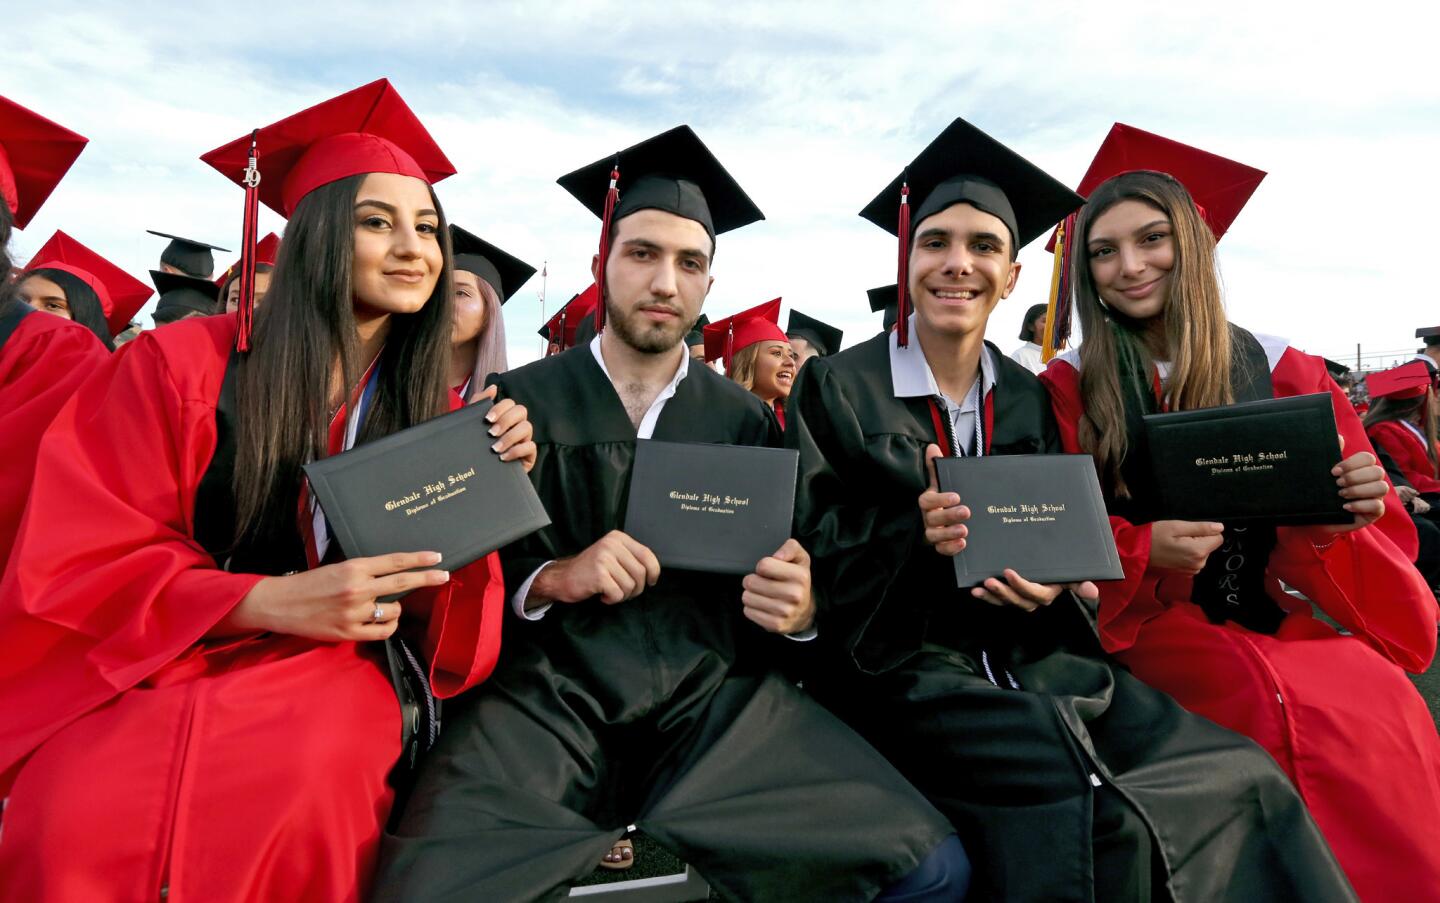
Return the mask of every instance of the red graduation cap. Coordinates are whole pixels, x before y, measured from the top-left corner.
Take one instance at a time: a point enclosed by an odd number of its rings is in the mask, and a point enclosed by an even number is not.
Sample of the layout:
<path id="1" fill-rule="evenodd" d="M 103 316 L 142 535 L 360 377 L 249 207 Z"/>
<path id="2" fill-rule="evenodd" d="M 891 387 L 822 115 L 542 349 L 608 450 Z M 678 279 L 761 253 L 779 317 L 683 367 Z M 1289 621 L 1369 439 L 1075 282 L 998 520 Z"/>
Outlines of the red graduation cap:
<path id="1" fill-rule="evenodd" d="M 456 173 L 454 167 L 389 81 L 383 78 L 302 111 L 202 155 L 201 159 L 246 189 L 242 252 L 239 328 L 236 343 L 237 350 L 248 351 L 254 292 L 255 239 L 258 201 L 288 218 L 302 198 L 317 188 L 351 176 L 372 173 L 389 173 L 411 176 L 432 184 Z"/>
<path id="2" fill-rule="evenodd" d="M 557 353 L 572 347 L 579 341 L 579 331 L 583 324 L 589 323 L 593 326 L 593 315 L 599 303 L 599 293 L 597 285 L 592 283 L 589 287 L 571 298 L 539 331 L 540 335 L 548 340 Z"/>
<path id="3" fill-rule="evenodd" d="M 1152 170 L 1167 173 L 1184 185 L 1218 241 L 1226 232 L 1265 176 L 1265 172 L 1218 155 L 1121 123 L 1115 123 L 1106 137 L 1077 189 L 1080 194 L 1088 197 L 1100 184 L 1115 176 L 1131 171 Z M 1053 236 L 1046 250 L 1053 250 Z"/>
<path id="4" fill-rule="evenodd" d="M 57 231 L 32 258 L 26 269 L 26 273 L 41 269 L 53 269 L 63 271 L 85 282 L 95 293 L 100 302 L 111 334 L 116 335 L 125 329 L 133 316 L 153 293 L 153 289 L 62 231 Z"/>
<path id="5" fill-rule="evenodd" d="M 433 184 L 457 171 L 389 81 L 383 78 L 302 111 L 258 130 L 255 143 L 261 180 L 258 199 L 282 216 L 289 217 L 300 199 L 314 189 L 350 176 L 375 172 L 414 176 Z M 252 136 L 247 135 L 202 155 L 201 159 L 243 187 Z"/>
<path id="6" fill-rule="evenodd" d="M 1430 367 L 1423 361 L 1412 361 L 1391 369 L 1369 374 L 1366 378 L 1367 390 L 1372 400 L 1387 397 L 1399 400 L 1418 397 L 1424 394 L 1435 378 Z"/>
<path id="7" fill-rule="evenodd" d="M 55 123 L 0 95 L 0 190 L 12 214 L 16 228 L 25 228 L 88 143 L 88 139 Z"/>
<path id="8" fill-rule="evenodd" d="M 707 324 L 703 329 L 706 362 L 723 358 L 727 373 L 731 370 L 734 354 L 747 347 L 761 341 L 774 340 L 788 343 L 789 339 L 778 324 L 782 298 L 777 298 L 721 320 Z"/>
<path id="9" fill-rule="evenodd" d="M 256 246 L 256 264 L 261 265 L 275 266 L 280 245 L 280 237 L 272 232 L 259 240 Z M 242 261 L 237 260 L 221 274 L 219 278 L 214 281 L 217 286 L 223 286 L 238 270 Z"/>

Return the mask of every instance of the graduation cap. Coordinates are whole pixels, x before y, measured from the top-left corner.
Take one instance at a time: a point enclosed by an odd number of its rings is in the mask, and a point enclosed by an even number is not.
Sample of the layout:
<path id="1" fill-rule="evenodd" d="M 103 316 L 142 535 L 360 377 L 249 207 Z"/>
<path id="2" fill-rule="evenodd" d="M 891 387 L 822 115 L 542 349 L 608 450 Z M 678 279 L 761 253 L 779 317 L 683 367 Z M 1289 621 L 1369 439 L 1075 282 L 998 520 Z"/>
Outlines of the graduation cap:
<path id="1" fill-rule="evenodd" d="M 57 230 L 32 258 L 26 269 L 27 273 L 43 269 L 51 269 L 65 272 L 79 279 L 91 288 L 99 300 L 109 329 L 112 335 L 122 332 L 135 314 L 152 294 L 151 288 L 62 231 Z"/>
<path id="2" fill-rule="evenodd" d="M 1366 378 L 1366 386 L 1371 399 L 1387 397 L 1399 400 L 1418 397 L 1424 395 L 1427 388 L 1433 385 L 1437 374 L 1423 361 L 1411 361 L 1394 368 L 1369 374 Z"/>
<path id="3" fill-rule="evenodd" d="M 593 284 L 581 292 L 574 295 L 537 333 L 556 347 L 556 351 L 563 351 L 591 338 L 594 334 L 590 328 L 584 328 L 588 323 L 593 327 L 593 312 L 599 301 L 599 294 L 597 285 Z"/>
<path id="4" fill-rule="evenodd" d="M 723 359 L 727 374 L 732 366 L 734 354 L 758 342 L 770 340 L 788 343 L 788 338 L 778 325 L 781 298 L 774 299 L 707 325 L 703 328 L 706 362 Z"/>
<path id="5" fill-rule="evenodd" d="M 228 249 L 200 241 L 151 230 L 146 230 L 149 234 L 164 238 L 171 239 L 159 258 L 161 263 L 174 267 L 189 275 L 208 279 L 214 272 L 213 250 L 229 253 Z"/>
<path id="6" fill-rule="evenodd" d="M 826 356 L 839 350 L 843 335 L 842 331 L 828 324 L 792 309 L 789 315 L 785 332 L 787 336 L 804 338 L 816 349 L 820 356 Z"/>
<path id="7" fill-rule="evenodd" d="M 372 173 L 389 173 L 415 177 L 432 184 L 456 173 L 454 167 L 388 80 L 383 78 L 301 111 L 202 155 L 201 159 L 247 190 L 241 261 L 253 261 L 257 217 L 256 204 L 261 202 L 288 219 L 303 196 L 320 187 L 351 176 Z M 241 264 L 240 329 L 237 335 L 237 350 L 248 350 L 250 325 L 253 314 L 253 262 Z"/>
<path id="8" fill-rule="evenodd" d="M 704 343 L 703 328 L 710 323 L 707 315 L 701 314 L 697 319 L 685 338 L 685 345 L 690 346 L 699 345 Z"/>
<path id="9" fill-rule="evenodd" d="M 85 147 L 88 139 L 0 95 L 0 192 L 11 212 L 15 228 L 25 228 Z"/>
<path id="10" fill-rule="evenodd" d="M 1425 346 L 1428 347 L 1440 344 L 1440 327 L 1425 327 L 1415 329 L 1415 337 L 1424 339 Z"/>
<path id="11" fill-rule="evenodd" d="M 883 327 L 887 333 L 896 326 L 898 315 L 898 283 L 886 286 L 878 287 L 867 290 L 867 294 L 872 312 L 884 312 Z"/>
<path id="12" fill-rule="evenodd" d="M 1156 171 L 1168 174 L 1184 186 L 1217 241 L 1223 236 L 1265 176 L 1265 172 L 1212 153 L 1121 123 L 1114 123 L 1077 188 L 1080 194 L 1088 196 L 1105 181 L 1123 173 L 1138 171 Z M 1047 250 L 1056 251 L 1056 237 L 1063 236 L 1064 247 L 1058 257 L 1052 282 L 1051 303 L 1055 312 L 1047 326 L 1046 348 L 1048 352 L 1063 346 L 1069 334 L 1071 293 L 1069 283 L 1075 236 L 1073 217 L 1066 220 L 1047 243 Z"/>
<path id="13" fill-rule="evenodd" d="M 1351 372 L 1351 368 L 1346 365 L 1328 358 L 1321 358 L 1328 372 L 1332 377 L 1337 380 Z"/>
<path id="14" fill-rule="evenodd" d="M 1084 203 L 1082 197 L 964 119 L 957 118 L 935 139 L 861 211 L 860 215 L 899 238 L 897 337 L 901 346 L 908 344 L 908 269 L 912 221 L 917 226 L 925 219 L 955 204 L 967 203 L 1002 220 L 1011 234 L 1013 255 Z"/>
<path id="15" fill-rule="evenodd" d="M 1181 183 L 1191 196 L 1217 241 L 1224 235 L 1265 176 L 1265 172 L 1218 155 L 1121 123 L 1116 122 L 1106 137 L 1077 189 L 1086 197 L 1107 180 L 1123 173 L 1148 170 L 1166 173 Z"/>
<path id="16" fill-rule="evenodd" d="M 267 234 L 257 242 L 255 252 L 256 264 L 273 268 L 276 264 L 281 241 L 278 235 L 272 232 Z M 215 281 L 216 287 L 223 287 L 239 270 L 242 260 L 235 260 Z"/>
<path id="17" fill-rule="evenodd" d="M 602 220 L 597 285 L 603 285 L 612 223 L 640 210 L 656 209 L 699 222 L 713 241 L 717 235 L 765 218 L 760 210 L 687 124 L 674 128 L 560 177 L 557 182 Z M 596 328 L 603 328 L 604 306 L 596 305 Z"/>
<path id="18" fill-rule="evenodd" d="M 176 311 L 195 312 L 207 315 L 216 313 L 220 287 L 208 279 L 152 270 L 150 276 L 160 297 L 153 315 L 158 320 L 169 319 L 166 315 Z M 183 314 L 177 314 L 176 319 Z"/>
<path id="19" fill-rule="evenodd" d="M 536 268 L 513 256 L 461 227 L 450 224 L 455 269 L 469 272 L 490 284 L 498 295 L 502 304 L 515 294 L 536 272 Z"/>

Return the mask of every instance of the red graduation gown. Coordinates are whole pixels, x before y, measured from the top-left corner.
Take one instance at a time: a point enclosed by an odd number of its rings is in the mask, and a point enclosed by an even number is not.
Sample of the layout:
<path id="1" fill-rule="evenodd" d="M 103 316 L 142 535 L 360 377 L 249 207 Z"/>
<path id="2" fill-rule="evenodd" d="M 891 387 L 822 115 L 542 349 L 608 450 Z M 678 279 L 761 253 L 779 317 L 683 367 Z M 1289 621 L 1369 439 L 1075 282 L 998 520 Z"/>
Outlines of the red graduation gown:
<path id="1" fill-rule="evenodd" d="M 8 557 L 31 484 L 33 460 L 43 431 L 85 378 L 98 368 L 109 355 L 91 331 L 65 318 L 36 311 L 23 316 L 15 330 L 0 348 L 0 541 L 0 569 Z"/>
<path id="2" fill-rule="evenodd" d="M 0 840 L 0 900 L 156 900 L 167 887 L 169 900 L 354 900 L 364 897 L 392 796 L 386 777 L 400 754 L 400 711 L 378 646 L 263 635 L 207 644 L 202 638 L 262 577 L 221 571 L 194 539 L 194 495 L 216 447 L 216 405 L 236 327 L 234 316 L 192 319 L 143 335 L 117 353 L 97 380 L 62 409 L 40 444 L 35 488 L 0 592 L 0 793 L 9 792 Z M 449 697 L 483 680 L 495 665 L 504 600 L 498 558 L 493 554 L 455 573 L 446 586 L 406 598 L 405 617 L 428 618 L 426 650 L 435 694 Z"/>
<path id="3" fill-rule="evenodd" d="M 1139 678 L 1168 693 L 1188 709 L 1259 741 L 1291 776 L 1359 895 L 1369 903 L 1440 898 L 1440 738 L 1425 704 L 1402 670 L 1424 671 L 1436 649 L 1436 601 L 1414 567 L 1415 530 L 1392 490 L 1380 522 L 1339 536 L 1327 550 L 1314 548 L 1332 538 L 1314 528 L 1281 528 L 1267 568 L 1267 592 L 1289 613 L 1275 636 L 1259 634 L 1230 623 L 1214 625 L 1190 599 L 1190 578 L 1149 568 L 1150 527 L 1110 517 L 1126 579 L 1101 583 L 1099 623 L 1103 645 Z M 1280 340 L 1259 336 L 1271 361 L 1275 397 L 1330 392 L 1346 455 L 1370 448 L 1359 419 L 1319 359 L 1282 345 Z M 1049 391 L 1066 452 L 1079 452 L 1078 425 L 1083 409 L 1075 354 L 1053 361 L 1041 378 Z M 1344 637 L 1279 587 L 1283 579 L 1354 635 Z"/>
<path id="4" fill-rule="evenodd" d="M 1405 425 L 1397 421 L 1386 421 L 1375 424 L 1367 429 L 1367 433 L 1373 444 L 1389 453 L 1412 486 L 1421 493 L 1440 493 L 1440 480 L 1435 477 L 1435 465 L 1426 453 L 1424 441 Z"/>

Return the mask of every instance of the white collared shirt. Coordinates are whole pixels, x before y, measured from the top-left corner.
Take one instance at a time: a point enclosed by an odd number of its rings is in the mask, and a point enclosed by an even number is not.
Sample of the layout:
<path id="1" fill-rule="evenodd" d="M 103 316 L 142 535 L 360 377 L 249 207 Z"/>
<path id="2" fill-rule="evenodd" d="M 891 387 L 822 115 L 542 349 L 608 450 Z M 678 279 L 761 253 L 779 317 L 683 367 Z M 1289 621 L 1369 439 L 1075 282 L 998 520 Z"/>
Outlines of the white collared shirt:
<path id="1" fill-rule="evenodd" d="M 676 393 L 681 382 L 688 374 L 690 363 L 690 355 L 684 354 L 672 380 L 654 399 L 637 427 L 637 439 L 652 439 L 656 425 L 665 405 Z M 548 561 L 537 568 L 521 585 L 511 599 L 512 609 L 525 620 L 540 620 L 550 608 L 553 602 L 527 612 L 525 601 L 536 577 L 554 561 Z M 601 336 L 597 335 L 590 343 L 590 349 L 599 367 L 614 384 L 605 364 L 601 350 Z M 798 641 L 809 641 L 818 635 L 816 627 L 812 625 L 807 630 L 785 636 Z"/>
<path id="2" fill-rule="evenodd" d="M 911 340 L 907 347 L 899 346 L 896 332 L 890 334 L 889 353 L 893 395 L 897 398 L 922 397 L 938 397 L 944 402 L 954 435 L 962 447 L 951 452 L 969 455 L 983 454 L 983 399 L 992 391 L 995 380 L 995 365 L 989 346 L 983 346 L 980 358 L 980 379 L 973 383 L 965 399 L 959 404 L 941 392 L 915 333 L 915 316 L 912 312 L 909 322 Z"/>
<path id="3" fill-rule="evenodd" d="M 1027 341 L 1010 353 L 1009 357 L 1037 375 L 1046 370 L 1046 364 L 1043 358 L 1043 348 L 1038 344 L 1032 341 Z"/>
<path id="4" fill-rule="evenodd" d="M 688 354 L 683 354 L 672 381 L 659 392 L 637 426 L 637 439 L 651 439 L 666 402 L 676 394 L 679 384 L 688 374 L 690 358 Z M 548 604 L 527 612 L 524 602 L 536 577 L 553 562 L 546 562 L 539 567 L 526 579 L 512 596 L 512 608 L 519 615 L 528 620 L 540 620 L 550 608 Z M 613 380 L 606 366 L 601 349 L 601 334 L 591 340 L 589 348 L 597 364 L 613 386 Z"/>

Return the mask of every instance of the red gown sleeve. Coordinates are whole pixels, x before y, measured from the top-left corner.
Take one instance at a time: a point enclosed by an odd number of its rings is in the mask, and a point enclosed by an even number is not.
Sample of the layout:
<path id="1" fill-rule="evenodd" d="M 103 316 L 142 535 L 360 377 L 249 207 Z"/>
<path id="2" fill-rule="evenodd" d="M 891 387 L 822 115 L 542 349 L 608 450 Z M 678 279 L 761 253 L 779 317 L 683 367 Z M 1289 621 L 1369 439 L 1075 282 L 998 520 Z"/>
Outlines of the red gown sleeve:
<path id="1" fill-rule="evenodd" d="M 39 444 L 32 490 L 0 588 L 0 739 L 0 775 L 8 772 L 58 728 L 146 678 L 195 643 L 237 603 L 261 577 L 224 572 L 192 538 L 194 495 L 214 449 L 214 393 L 207 399 L 180 389 L 158 341 L 146 333 L 122 349 L 87 379 L 60 411 Z M 197 348 L 183 366 L 224 370 L 213 348 Z"/>
<path id="2" fill-rule="evenodd" d="M 1392 487 L 1385 501 L 1385 514 L 1373 525 L 1337 536 L 1312 527 L 1279 528 L 1277 547 L 1270 560 L 1269 573 L 1300 591 L 1324 612 L 1399 666 L 1414 673 L 1426 670 L 1436 651 L 1437 601 L 1413 565 L 1418 546 L 1415 529 Z M 1334 403 L 1337 427 L 1345 438 L 1344 455 L 1373 450 L 1358 417 L 1319 359 L 1288 348 L 1271 374 L 1276 396 L 1329 392 Z"/>
<path id="3" fill-rule="evenodd" d="M 1098 615 L 1098 627 L 1103 647 L 1113 653 L 1132 646 L 1142 625 L 1165 609 L 1158 593 L 1163 575 L 1149 571 L 1151 525 L 1136 525 L 1121 517 L 1110 516 L 1110 524 L 1125 576 L 1122 580 L 1097 582 L 1101 594 Z M 1083 453 L 1078 436 L 1079 423 L 1084 411 L 1081 399 L 1078 371 L 1067 361 L 1057 358 L 1038 377 L 1048 391 L 1064 451 L 1068 453 Z"/>
<path id="4" fill-rule="evenodd" d="M 1395 421 L 1384 421 L 1367 428 L 1367 435 L 1374 445 L 1386 451 L 1394 460 L 1412 486 L 1421 493 L 1440 493 L 1440 480 L 1434 476 L 1434 466 L 1425 452 L 1423 443 L 1403 425 Z"/>
<path id="5" fill-rule="evenodd" d="M 34 459 L 43 431 L 85 378 L 105 363 L 109 356 L 97 338 L 83 326 L 49 314 L 28 314 L 0 349 L 0 463 L 0 568 L 8 557 L 32 480 Z"/>

